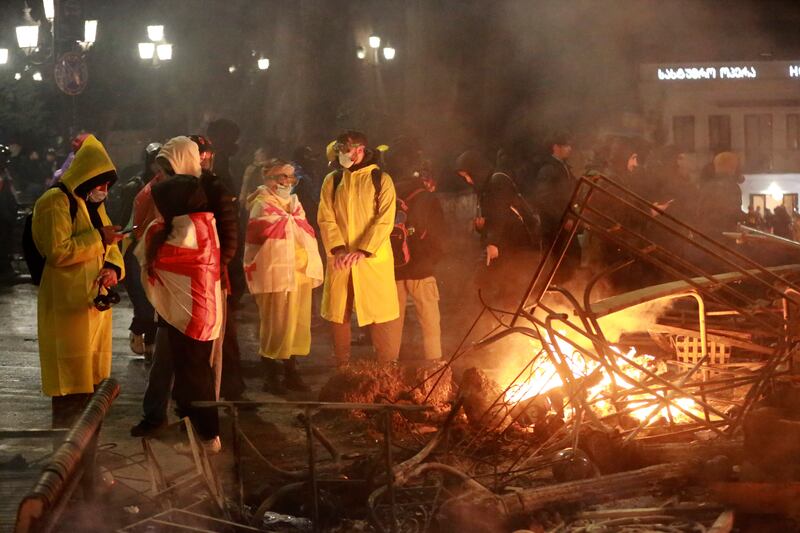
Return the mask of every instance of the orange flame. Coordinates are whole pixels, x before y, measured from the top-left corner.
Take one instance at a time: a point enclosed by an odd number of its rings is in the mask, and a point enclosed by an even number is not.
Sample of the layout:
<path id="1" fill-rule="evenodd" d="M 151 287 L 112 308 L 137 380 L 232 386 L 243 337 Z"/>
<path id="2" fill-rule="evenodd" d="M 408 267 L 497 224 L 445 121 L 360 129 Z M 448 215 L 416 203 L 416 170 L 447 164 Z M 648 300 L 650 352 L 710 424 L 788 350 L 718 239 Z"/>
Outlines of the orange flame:
<path id="1" fill-rule="evenodd" d="M 618 356 L 612 363 L 619 371 L 611 373 L 595 358 L 584 356 L 561 330 L 553 339 L 546 335 L 545 342 L 550 353 L 563 354 L 563 361 L 573 379 L 578 380 L 592 376 L 593 384 L 588 388 L 586 397 L 595 412 L 601 416 L 617 412 L 611 400 L 613 390 L 628 390 L 638 387 L 637 382 L 643 382 L 648 375 L 640 368 L 647 368 L 651 373 L 662 374 L 666 368 L 665 363 L 659 363 L 655 357 L 645 354 L 639 355 L 633 347 L 625 354 L 617 347 L 611 346 Z M 617 402 L 618 406 L 640 421 L 648 420 L 647 426 L 663 418 L 682 424 L 693 420 L 683 411 L 687 411 L 702 419 L 704 414 L 692 398 L 668 395 L 663 393 L 643 391 L 639 393 L 628 394 Z M 513 404 L 541 395 L 564 385 L 562 378 L 555 364 L 548 358 L 540 357 L 525 377 L 512 385 L 505 395 L 505 402 Z"/>

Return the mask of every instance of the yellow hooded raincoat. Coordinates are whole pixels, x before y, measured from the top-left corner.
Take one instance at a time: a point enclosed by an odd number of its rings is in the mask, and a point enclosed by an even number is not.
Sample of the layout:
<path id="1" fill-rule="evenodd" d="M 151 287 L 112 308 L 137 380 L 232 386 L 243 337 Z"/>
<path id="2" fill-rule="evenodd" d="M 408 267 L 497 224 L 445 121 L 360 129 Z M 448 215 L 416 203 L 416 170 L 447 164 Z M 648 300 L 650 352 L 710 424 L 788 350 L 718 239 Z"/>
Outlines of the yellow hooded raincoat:
<path id="1" fill-rule="evenodd" d="M 35 244 L 46 260 L 38 295 L 38 332 L 43 393 L 50 396 L 92 392 L 95 385 L 110 375 L 111 355 L 112 311 L 99 311 L 92 305 L 99 289 L 96 280 L 105 262 L 115 265 L 124 277 L 124 263 L 117 245 L 105 247 L 99 231 L 93 227 L 84 199 L 73 194 L 77 187 L 95 177 L 115 169 L 104 147 L 94 136 L 89 136 L 78 151 L 71 165 L 62 177 L 62 182 L 76 199 L 77 209 L 74 220 L 70 218 L 69 203 L 61 189 L 50 189 L 41 196 L 34 206 L 32 225 L 32 231 Z M 97 210 L 104 225 L 112 225 L 102 204 Z"/>
<path id="2" fill-rule="evenodd" d="M 392 180 L 388 174 L 382 173 L 381 187 L 376 211 L 375 192 L 371 174 L 377 165 L 369 164 L 354 171 L 344 170 L 332 205 L 334 174 L 329 174 L 323 182 L 318 217 L 320 232 L 327 258 L 321 314 L 328 321 L 343 323 L 351 271 L 354 294 L 354 307 L 360 326 L 391 321 L 399 317 L 399 307 L 394 275 L 394 261 L 389 237 L 394 224 L 396 196 Z M 349 270 L 334 270 L 332 250 L 342 245 L 348 252 L 365 251 L 370 255 Z"/>

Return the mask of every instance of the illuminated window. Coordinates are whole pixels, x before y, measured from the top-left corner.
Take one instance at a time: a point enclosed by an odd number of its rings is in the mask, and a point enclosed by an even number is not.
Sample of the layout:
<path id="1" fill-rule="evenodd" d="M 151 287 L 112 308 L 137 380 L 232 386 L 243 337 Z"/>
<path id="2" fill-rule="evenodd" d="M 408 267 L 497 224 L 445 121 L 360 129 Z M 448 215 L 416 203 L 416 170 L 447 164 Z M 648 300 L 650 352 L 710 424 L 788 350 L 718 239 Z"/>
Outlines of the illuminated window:
<path id="1" fill-rule="evenodd" d="M 794 150 L 800 150 L 800 114 L 787 114 L 786 119 L 787 145 L 787 149 Z"/>
<path id="2" fill-rule="evenodd" d="M 718 153 L 724 151 L 729 151 L 731 148 L 731 127 L 729 115 L 711 115 L 709 118 L 709 149 L 714 153 Z"/>
<path id="3" fill-rule="evenodd" d="M 673 140 L 675 145 L 683 152 L 695 152 L 695 116 L 675 116 L 673 119 Z"/>
<path id="4" fill-rule="evenodd" d="M 745 164 L 748 171 L 752 172 L 767 171 L 771 169 L 772 161 L 772 114 L 749 114 L 744 116 L 745 122 Z"/>

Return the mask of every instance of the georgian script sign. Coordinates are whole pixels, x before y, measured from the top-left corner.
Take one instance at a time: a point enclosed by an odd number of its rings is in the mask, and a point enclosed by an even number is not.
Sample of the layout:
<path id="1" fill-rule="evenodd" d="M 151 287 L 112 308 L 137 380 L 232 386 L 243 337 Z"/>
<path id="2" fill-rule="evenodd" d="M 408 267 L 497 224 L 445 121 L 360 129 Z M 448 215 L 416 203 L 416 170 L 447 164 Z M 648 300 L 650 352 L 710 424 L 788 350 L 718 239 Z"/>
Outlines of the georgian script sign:
<path id="1" fill-rule="evenodd" d="M 55 81 L 60 90 L 66 94 L 72 96 L 78 95 L 84 91 L 88 83 L 88 70 L 86 62 L 82 55 L 76 52 L 66 52 L 60 56 L 56 62 L 54 69 L 54 73 Z"/>
<path id="2" fill-rule="evenodd" d="M 691 67 L 657 68 L 657 75 L 659 80 L 704 80 L 727 79 L 756 79 L 758 74 L 755 66 L 747 65 L 742 66 L 702 67 Z"/>

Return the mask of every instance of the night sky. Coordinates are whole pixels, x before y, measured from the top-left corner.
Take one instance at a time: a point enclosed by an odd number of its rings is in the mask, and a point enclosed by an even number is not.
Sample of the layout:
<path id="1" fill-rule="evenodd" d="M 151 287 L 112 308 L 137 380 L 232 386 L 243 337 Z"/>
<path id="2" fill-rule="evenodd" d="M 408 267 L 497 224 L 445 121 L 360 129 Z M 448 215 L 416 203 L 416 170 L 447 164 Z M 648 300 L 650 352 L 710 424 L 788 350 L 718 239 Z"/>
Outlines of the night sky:
<path id="1" fill-rule="evenodd" d="M 99 19 L 97 43 L 87 56 L 91 82 L 83 95 L 73 98 L 60 94 L 52 80 L 52 66 L 45 60 L 40 67 L 46 80 L 37 86 L 23 80 L 43 104 L 48 132 L 25 132 L 32 137 L 84 128 L 101 133 L 123 129 L 146 129 L 161 137 L 198 129 L 209 117 L 228 116 L 242 124 L 245 143 L 289 146 L 299 143 L 322 143 L 341 127 L 358 127 L 383 140 L 405 133 L 423 137 L 433 150 L 451 150 L 468 145 L 499 145 L 521 135 L 563 128 L 585 131 L 600 123 L 610 123 L 624 111 L 637 111 L 637 65 L 642 62 L 779 59 L 800 59 L 800 3 L 787 1 L 623 0 L 612 1 L 342 0 L 196 0 L 192 1 L 72 0 L 84 10 L 83 18 Z M 16 47 L 13 27 L 21 21 L 23 1 L 5 0 L 0 5 L 0 46 L 12 47 L 12 64 L 0 67 L 0 87 L 6 112 L 19 101 L 7 97 L 16 90 L 12 73 L 20 71 L 25 58 Z M 144 65 L 137 55 L 136 43 L 146 40 L 146 24 L 164 23 L 168 40 L 174 44 L 174 60 L 158 70 Z M 356 58 L 356 50 L 374 32 L 398 50 L 396 60 L 376 65 Z M 0 127 L 0 142 L 21 133 L 19 125 L 7 120 Z M 270 70 L 259 73 L 254 62 L 260 54 L 271 59 Z M 41 4 L 31 1 L 34 18 L 40 16 Z"/>

